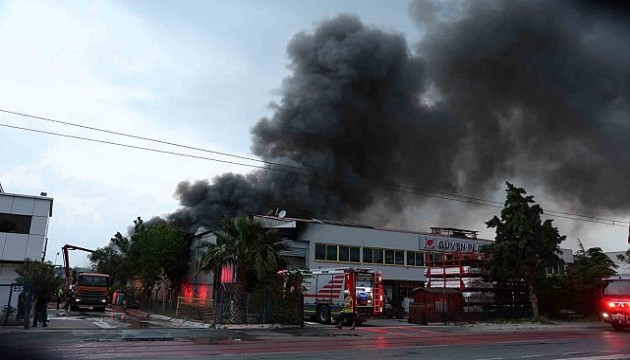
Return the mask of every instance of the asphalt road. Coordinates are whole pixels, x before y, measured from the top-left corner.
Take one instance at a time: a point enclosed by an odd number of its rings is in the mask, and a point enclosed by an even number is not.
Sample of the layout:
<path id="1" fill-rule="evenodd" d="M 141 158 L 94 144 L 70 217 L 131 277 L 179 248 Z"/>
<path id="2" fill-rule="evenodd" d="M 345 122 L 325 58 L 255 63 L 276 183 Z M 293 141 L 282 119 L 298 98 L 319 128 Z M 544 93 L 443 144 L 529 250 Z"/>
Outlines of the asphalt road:
<path id="1" fill-rule="evenodd" d="M 353 330 L 313 324 L 297 329 L 196 329 L 173 327 L 172 323 L 156 321 L 144 321 L 120 314 L 76 313 L 69 317 L 51 316 L 50 327 L 43 329 L 0 329 L 0 358 L 46 359 L 199 359 L 211 357 L 217 359 L 368 359 L 399 358 L 492 360 L 515 359 L 570 359 L 577 360 L 630 359 L 630 331 L 616 332 L 603 323 L 562 324 L 542 327 L 521 325 L 463 327 L 459 326 L 421 326 L 395 320 L 377 320 Z"/>

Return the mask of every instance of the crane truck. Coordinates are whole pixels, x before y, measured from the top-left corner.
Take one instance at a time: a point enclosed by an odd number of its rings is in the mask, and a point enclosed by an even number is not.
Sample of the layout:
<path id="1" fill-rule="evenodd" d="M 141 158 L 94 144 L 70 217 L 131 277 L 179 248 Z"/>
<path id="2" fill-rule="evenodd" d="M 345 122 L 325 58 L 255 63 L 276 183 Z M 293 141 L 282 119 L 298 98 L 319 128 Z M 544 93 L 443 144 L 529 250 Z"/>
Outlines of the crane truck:
<path id="1" fill-rule="evenodd" d="M 88 249 L 73 245 L 66 244 L 62 248 L 63 252 L 65 276 L 66 276 L 64 289 L 70 303 L 70 310 L 88 309 L 104 312 L 107 302 L 110 282 L 109 275 L 100 273 L 84 272 L 80 272 L 75 274 L 71 271 L 69 263 L 69 250 L 78 250 L 91 253 L 95 251 Z"/>

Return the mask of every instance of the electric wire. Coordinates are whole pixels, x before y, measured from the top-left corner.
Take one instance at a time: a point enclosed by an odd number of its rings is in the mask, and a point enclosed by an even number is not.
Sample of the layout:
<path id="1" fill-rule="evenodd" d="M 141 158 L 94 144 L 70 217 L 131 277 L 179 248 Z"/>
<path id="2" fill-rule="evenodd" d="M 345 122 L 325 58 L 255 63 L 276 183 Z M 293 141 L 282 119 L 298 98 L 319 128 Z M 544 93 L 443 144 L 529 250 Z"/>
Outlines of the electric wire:
<path id="1" fill-rule="evenodd" d="M 502 209 L 505 207 L 499 205 L 489 204 L 491 203 L 504 204 L 500 202 L 482 199 L 483 202 L 476 202 L 477 200 L 471 197 L 466 197 L 454 194 L 448 194 L 459 198 L 455 198 L 444 195 L 446 193 L 439 193 L 443 195 L 436 195 L 420 191 L 415 191 L 407 189 L 399 189 L 400 192 L 424 196 L 474 205 Z M 625 227 L 630 223 L 621 221 L 601 218 L 584 215 L 575 214 L 576 217 L 572 217 L 573 214 L 569 213 L 550 214 L 545 210 L 543 208 L 543 216 L 553 217 L 596 224 Z"/>
<path id="2" fill-rule="evenodd" d="M 285 169 L 275 168 L 268 166 L 261 166 L 241 163 L 233 161 L 224 160 L 201 156 L 176 152 L 145 147 L 114 142 L 66 134 L 34 129 L 0 123 L 0 126 L 32 132 L 57 136 L 63 137 L 112 145 L 135 149 L 148 151 L 165 154 L 186 157 L 203 160 L 219 162 L 242 166 L 259 169 L 284 172 L 306 175 L 305 173 L 298 173 Z"/>
<path id="3" fill-rule="evenodd" d="M 0 109 L 0 111 L 8 114 L 40 120 L 64 125 L 87 129 L 131 138 L 163 144 L 178 147 L 210 153 L 218 155 L 259 162 L 281 167 L 291 168 L 304 171 L 308 171 L 309 169 L 301 167 L 284 164 L 238 155 L 201 148 L 192 146 L 175 143 L 157 139 L 151 138 L 125 133 L 98 128 L 49 118 L 40 116 L 17 112 L 4 109 Z"/>
<path id="4" fill-rule="evenodd" d="M 53 122 L 65 125 L 78 127 L 144 140 L 222 155 L 262 162 L 268 165 L 290 168 L 308 172 L 299 172 L 267 166 L 259 166 L 233 161 L 224 160 L 201 156 L 145 147 L 90 138 L 23 127 L 1 123 L 0 126 L 10 128 L 44 134 L 100 143 L 153 152 L 202 160 L 219 162 L 265 170 L 278 171 L 287 173 L 312 177 L 319 177 L 307 167 L 298 167 L 282 164 L 204 149 L 142 137 L 130 134 L 109 131 L 37 116 L 0 109 L 0 112 Z M 502 209 L 503 202 L 431 190 L 421 189 L 409 186 L 396 184 L 384 184 L 390 188 L 399 192 L 480 206 Z M 618 226 L 627 226 L 628 222 L 592 216 L 554 210 L 544 210 L 544 215 L 571 220 L 587 222 L 596 224 Z"/>

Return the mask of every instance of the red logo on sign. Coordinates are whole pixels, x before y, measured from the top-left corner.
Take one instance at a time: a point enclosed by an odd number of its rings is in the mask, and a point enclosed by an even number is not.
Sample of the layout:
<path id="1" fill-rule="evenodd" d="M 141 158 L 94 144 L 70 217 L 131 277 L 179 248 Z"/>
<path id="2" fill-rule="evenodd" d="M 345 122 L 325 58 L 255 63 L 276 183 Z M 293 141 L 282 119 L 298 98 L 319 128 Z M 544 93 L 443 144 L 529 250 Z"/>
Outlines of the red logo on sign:
<path id="1" fill-rule="evenodd" d="M 435 242 L 433 239 L 426 239 L 425 242 L 425 248 L 432 249 L 430 248 L 434 248 Z"/>

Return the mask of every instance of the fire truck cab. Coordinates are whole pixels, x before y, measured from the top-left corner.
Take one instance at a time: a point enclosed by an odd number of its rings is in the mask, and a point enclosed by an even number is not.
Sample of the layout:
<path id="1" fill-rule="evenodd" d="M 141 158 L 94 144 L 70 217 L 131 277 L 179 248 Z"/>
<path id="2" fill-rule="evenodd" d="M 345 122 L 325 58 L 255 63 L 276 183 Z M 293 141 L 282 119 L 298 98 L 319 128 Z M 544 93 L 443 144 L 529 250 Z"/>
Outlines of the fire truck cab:
<path id="1" fill-rule="evenodd" d="M 365 322 L 368 318 L 381 315 L 384 307 L 383 300 L 383 290 L 381 273 L 370 268 L 344 268 L 316 269 L 303 273 L 304 303 L 304 312 L 305 318 L 312 318 L 323 324 L 330 324 L 332 320 L 339 321 L 344 301 L 344 290 L 349 290 L 353 298 L 354 310 L 357 315 L 357 323 Z"/>
<path id="2" fill-rule="evenodd" d="M 630 275 L 618 275 L 602 279 L 601 311 L 601 315 L 604 322 L 610 323 L 615 330 L 622 330 L 630 326 Z"/>

